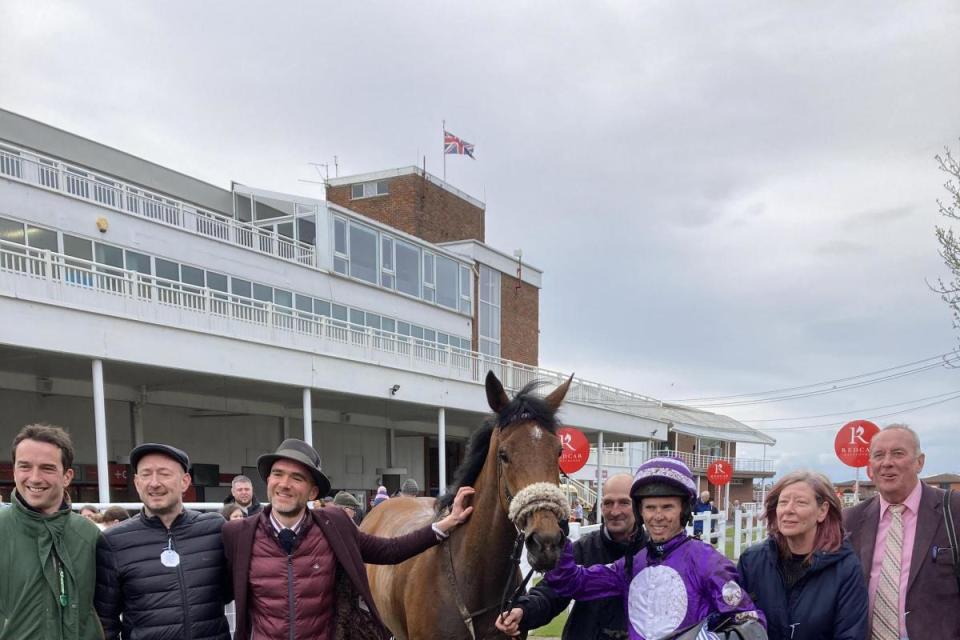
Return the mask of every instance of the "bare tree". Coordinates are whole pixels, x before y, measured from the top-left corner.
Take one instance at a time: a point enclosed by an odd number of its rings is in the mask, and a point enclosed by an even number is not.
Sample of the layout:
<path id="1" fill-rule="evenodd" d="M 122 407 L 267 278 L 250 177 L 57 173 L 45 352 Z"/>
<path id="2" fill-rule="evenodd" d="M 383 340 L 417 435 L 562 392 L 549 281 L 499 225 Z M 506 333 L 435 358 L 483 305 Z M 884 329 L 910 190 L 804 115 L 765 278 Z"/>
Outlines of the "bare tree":
<path id="1" fill-rule="evenodd" d="M 938 285 L 933 288 L 949 306 L 952 314 L 954 327 L 960 329 L 960 240 L 948 222 L 945 226 L 936 226 L 936 235 L 940 246 L 939 253 L 951 274 L 947 282 L 938 277 Z M 948 175 L 944 187 L 951 196 L 946 202 L 937 199 L 940 214 L 948 219 L 960 221 L 960 162 L 952 153 L 950 147 L 945 147 L 944 154 L 935 156 L 940 170 Z"/>

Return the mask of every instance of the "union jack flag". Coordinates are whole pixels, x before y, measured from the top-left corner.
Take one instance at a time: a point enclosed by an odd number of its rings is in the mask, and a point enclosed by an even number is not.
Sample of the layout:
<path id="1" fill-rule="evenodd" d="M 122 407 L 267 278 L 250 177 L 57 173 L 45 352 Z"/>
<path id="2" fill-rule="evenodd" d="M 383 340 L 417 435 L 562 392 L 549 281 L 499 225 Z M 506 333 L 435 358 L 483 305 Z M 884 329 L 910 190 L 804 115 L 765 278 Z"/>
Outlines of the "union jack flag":
<path id="1" fill-rule="evenodd" d="M 466 155 L 474 159 L 474 145 L 465 141 L 454 135 L 444 130 L 444 154 Z"/>

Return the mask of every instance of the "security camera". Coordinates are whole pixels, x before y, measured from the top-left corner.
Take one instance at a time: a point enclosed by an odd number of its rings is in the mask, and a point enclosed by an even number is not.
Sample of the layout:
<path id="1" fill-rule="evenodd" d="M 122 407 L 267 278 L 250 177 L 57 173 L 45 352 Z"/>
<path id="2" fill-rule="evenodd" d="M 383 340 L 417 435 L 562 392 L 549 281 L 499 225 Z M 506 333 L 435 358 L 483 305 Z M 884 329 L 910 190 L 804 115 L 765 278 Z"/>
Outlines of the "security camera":
<path id="1" fill-rule="evenodd" d="M 396 395 L 400 388 L 400 384 L 394 384 L 389 390 L 391 395 Z"/>

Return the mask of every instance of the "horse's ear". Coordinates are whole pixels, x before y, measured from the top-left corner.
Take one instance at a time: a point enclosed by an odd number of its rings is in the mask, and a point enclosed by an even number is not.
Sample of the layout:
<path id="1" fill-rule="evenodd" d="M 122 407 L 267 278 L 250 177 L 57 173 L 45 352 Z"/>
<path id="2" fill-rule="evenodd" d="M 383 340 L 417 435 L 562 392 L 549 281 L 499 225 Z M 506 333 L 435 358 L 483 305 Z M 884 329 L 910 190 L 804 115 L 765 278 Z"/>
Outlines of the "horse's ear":
<path id="1" fill-rule="evenodd" d="M 497 414 L 510 402 L 502 384 L 491 369 L 486 376 L 485 385 L 488 403 L 493 412 Z"/>
<path id="2" fill-rule="evenodd" d="M 567 381 L 558 387 L 545 398 L 545 402 L 552 411 L 556 412 L 563 401 L 575 376 L 571 374 Z"/>

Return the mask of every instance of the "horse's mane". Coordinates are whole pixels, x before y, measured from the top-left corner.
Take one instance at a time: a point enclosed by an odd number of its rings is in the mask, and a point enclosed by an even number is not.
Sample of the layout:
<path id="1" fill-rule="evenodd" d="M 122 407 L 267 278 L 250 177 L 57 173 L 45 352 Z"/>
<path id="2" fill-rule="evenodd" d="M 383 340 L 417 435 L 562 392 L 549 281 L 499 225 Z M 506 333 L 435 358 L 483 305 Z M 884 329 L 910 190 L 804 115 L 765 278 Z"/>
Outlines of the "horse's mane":
<path id="1" fill-rule="evenodd" d="M 436 508 L 438 512 L 451 507 L 457 491 L 460 487 L 473 485 L 478 477 L 484 465 L 493 431 L 497 428 L 506 428 L 515 423 L 534 421 L 551 433 L 556 433 L 558 426 L 555 410 L 551 409 L 543 398 L 533 393 L 546 383 L 542 381 L 534 381 L 524 386 L 508 404 L 497 414 L 485 420 L 481 427 L 472 433 L 468 443 L 464 460 L 454 473 L 453 485 L 448 493 L 442 495 L 437 499 Z"/>

